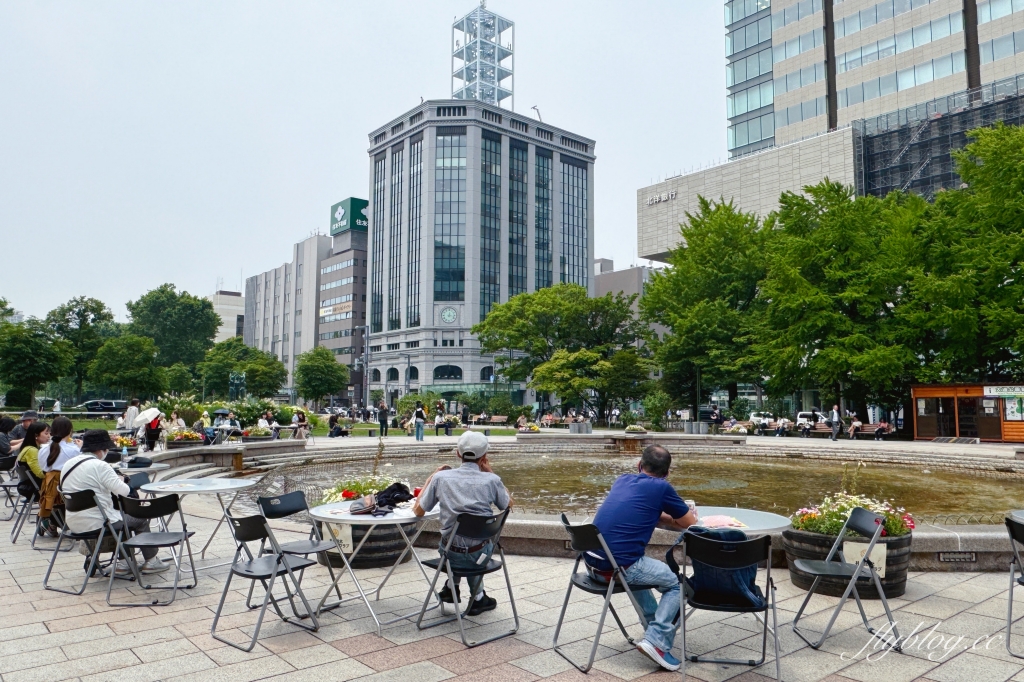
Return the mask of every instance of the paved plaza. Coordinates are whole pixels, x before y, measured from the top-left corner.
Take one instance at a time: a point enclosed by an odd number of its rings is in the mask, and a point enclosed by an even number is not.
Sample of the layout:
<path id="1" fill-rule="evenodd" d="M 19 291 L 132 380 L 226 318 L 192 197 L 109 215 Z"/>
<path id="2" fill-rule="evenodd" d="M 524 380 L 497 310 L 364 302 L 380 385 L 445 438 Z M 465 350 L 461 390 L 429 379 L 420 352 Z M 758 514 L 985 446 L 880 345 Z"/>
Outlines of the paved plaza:
<path id="1" fill-rule="evenodd" d="M 516 636 L 468 650 L 462 646 L 455 623 L 420 632 L 411 622 L 386 627 L 379 637 L 363 604 L 354 601 L 324 615 L 320 632 L 308 633 L 268 615 L 255 651 L 245 654 L 211 638 L 210 627 L 223 584 L 226 568 L 201 572 L 199 585 L 168 607 L 108 608 L 104 601 L 106 581 L 94 580 L 81 598 L 42 590 L 42 576 L 51 553 L 32 550 L 25 535 L 12 547 L 5 534 L 0 559 L 0 676 L 4 682 L 49 682 L 68 679 L 132 681 L 359 680 L 419 682 L 446 680 L 526 681 L 539 679 L 608 681 L 679 679 L 678 673 L 658 672 L 653 663 L 624 641 L 609 617 L 594 668 L 586 678 L 551 650 L 551 639 L 572 564 L 569 560 L 520 556 L 508 557 L 522 626 Z M 804 645 L 788 628 L 804 592 L 792 586 L 784 569 L 777 572 L 783 679 L 792 681 L 845 680 L 900 682 L 924 678 L 938 682 L 1024 680 L 1024 661 L 1010 658 L 999 635 L 1005 619 L 1005 573 L 912 573 L 906 596 L 891 601 L 904 634 L 918 630 L 906 653 L 880 655 L 870 647 L 852 603 L 840 618 L 836 630 L 819 652 Z M 747 659 L 761 646 L 754 618 L 697 612 L 691 619 L 689 643 L 695 652 Z M 569 653 L 584 659 L 599 618 L 600 600 L 575 592 L 562 632 Z M 404 564 L 382 592 L 381 613 L 403 614 L 417 608 L 427 589 L 414 564 Z M 769 638 L 769 663 L 752 671 L 748 666 L 699 664 L 688 667 L 693 680 L 759 682 L 775 675 Z M 250 636 L 257 613 L 244 609 L 246 583 L 234 583 L 221 623 L 225 633 L 241 642 Z M 498 609 L 470 619 L 473 637 L 509 628 L 512 614 L 499 577 L 493 575 L 486 584 L 499 603 Z M 196 530 L 196 553 L 212 530 L 217 509 L 194 496 L 185 502 L 191 529 Z M 57 559 L 57 579 L 81 580 L 83 558 L 76 550 Z M 326 568 L 308 570 L 304 584 L 308 597 L 318 600 L 325 590 Z M 821 628 L 836 600 L 816 596 L 807 626 Z M 637 620 L 623 597 L 615 600 L 634 637 L 642 635 Z M 233 550 L 223 527 L 211 548 L 222 559 Z M 129 598 L 140 590 L 118 580 L 117 599 Z M 274 522 L 282 534 L 301 532 L 300 526 Z M 381 569 L 360 571 L 366 581 L 384 575 Z M 865 602 L 876 623 L 882 606 Z M 1024 637 L 1014 637 L 1015 647 L 1024 651 Z"/>

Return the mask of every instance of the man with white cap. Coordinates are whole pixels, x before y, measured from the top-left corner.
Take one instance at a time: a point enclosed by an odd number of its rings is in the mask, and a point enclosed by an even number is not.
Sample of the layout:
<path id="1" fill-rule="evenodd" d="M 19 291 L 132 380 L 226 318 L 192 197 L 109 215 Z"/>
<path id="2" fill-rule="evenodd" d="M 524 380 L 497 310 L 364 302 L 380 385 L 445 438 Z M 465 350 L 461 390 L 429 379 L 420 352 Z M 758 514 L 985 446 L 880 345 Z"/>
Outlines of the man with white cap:
<path id="1" fill-rule="evenodd" d="M 511 496 L 491 467 L 487 457 L 488 438 L 479 432 L 467 431 L 458 440 L 457 451 L 462 464 L 457 470 L 444 465 L 428 477 L 413 508 L 415 515 L 422 516 L 440 504 L 441 547 L 446 546 L 459 514 L 465 513 L 482 516 L 493 515 L 492 505 L 502 511 L 511 505 Z M 481 543 L 476 540 L 455 536 L 448 559 L 453 570 L 475 568 L 490 558 L 494 548 L 491 541 Z M 476 615 L 496 608 L 497 601 L 484 593 L 482 576 L 467 577 L 472 597 L 466 615 Z M 460 599 L 459 585 L 455 585 L 453 597 L 451 586 L 446 584 L 439 594 L 442 602 L 459 604 Z"/>

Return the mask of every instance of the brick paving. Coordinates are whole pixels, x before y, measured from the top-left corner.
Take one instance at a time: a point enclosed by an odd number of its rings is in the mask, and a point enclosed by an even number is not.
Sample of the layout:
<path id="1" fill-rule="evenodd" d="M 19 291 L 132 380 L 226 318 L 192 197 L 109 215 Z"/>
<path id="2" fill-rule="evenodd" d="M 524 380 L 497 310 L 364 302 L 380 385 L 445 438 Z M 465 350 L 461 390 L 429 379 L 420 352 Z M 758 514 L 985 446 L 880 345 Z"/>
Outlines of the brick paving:
<path id="1" fill-rule="evenodd" d="M 350 603 L 323 615 L 320 631 L 309 633 L 268 614 L 258 643 L 250 654 L 238 651 L 210 637 L 210 627 L 227 569 L 200 572 L 200 584 L 167 607 L 109 608 L 104 601 L 106 581 L 95 580 L 81 597 L 42 590 L 42 579 L 51 551 L 32 551 L 25 536 L 11 546 L 7 536 L 11 523 L 0 524 L 0 680 L 7 682 L 78 680 L 225 682 L 252 680 L 353 680 L 417 682 L 529 682 L 542 678 L 558 682 L 667 681 L 679 676 L 657 670 L 654 664 L 623 640 L 609 617 L 593 671 L 585 678 L 551 650 L 551 639 L 572 564 L 568 560 L 522 556 L 508 557 L 522 626 L 516 636 L 469 650 L 462 646 L 455 623 L 419 632 L 411 622 L 388 626 L 380 637 L 361 602 Z M 1008 656 L 999 633 L 1005 624 L 1007 579 L 1004 573 L 912 573 L 906 596 L 890 601 L 905 635 L 917 628 L 918 636 L 905 653 L 866 657 L 862 648 L 869 640 L 851 603 L 820 651 L 811 650 L 788 627 L 804 593 L 789 582 L 786 571 L 775 571 L 778 590 L 783 679 L 793 681 L 864 682 L 1024 680 L 1024 661 Z M 688 622 L 688 644 L 695 653 L 744 658 L 756 657 L 762 639 L 752 617 L 697 612 Z M 598 621 L 598 598 L 575 592 L 561 636 L 571 654 L 585 659 Z M 427 588 L 412 563 L 403 565 L 382 592 L 381 619 L 416 609 Z M 736 665 L 690 664 L 687 675 L 695 680 L 757 682 L 775 678 L 770 639 L 768 663 L 759 668 Z M 243 607 L 247 584 L 238 581 L 226 603 L 220 626 L 225 634 L 242 642 L 251 635 L 256 613 Z M 487 580 L 499 609 L 467 620 L 473 637 L 510 628 L 512 614 L 500 578 Z M 205 499 L 192 497 L 185 504 L 199 550 L 213 528 L 216 511 Z M 81 578 L 83 557 L 75 551 L 58 557 L 54 577 L 65 585 Z M 309 599 L 319 599 L 326 587 L 326 568 L 309 569 L 304 584 Z M 821 629 L 836 600 L 816 596 L 807 627 Z M 636 618 L 624 598 L 614 598 L 633 636 L 641 634 Z M 224 527 L 211 549 L 222 560 L 233 550 Z M 128 582 L 116 582 L 117 600 L 140 595 Z M 1024 624 L 1013 640 L 1015 650 L 1024 651 Z M 381 569 L 359 571 L 367 582 L 384 575 Z M 881 604 L 864 602 L 876 624 Z M 277 524 L 283 534 L 300 530 L 296 525 Z"/>

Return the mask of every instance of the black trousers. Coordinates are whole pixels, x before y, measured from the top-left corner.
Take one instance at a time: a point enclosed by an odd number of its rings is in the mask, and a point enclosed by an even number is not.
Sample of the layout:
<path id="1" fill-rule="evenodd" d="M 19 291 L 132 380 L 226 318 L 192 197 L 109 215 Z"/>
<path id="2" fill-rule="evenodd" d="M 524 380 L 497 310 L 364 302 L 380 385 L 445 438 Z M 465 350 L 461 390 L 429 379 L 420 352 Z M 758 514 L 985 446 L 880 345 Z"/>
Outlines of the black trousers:
<path id="1" fill-rule="evenodd" d="M 385 420 L 381 420 L 379 423 L 381 434 L 383 436 L 388 436 L 388 422 Z"/>

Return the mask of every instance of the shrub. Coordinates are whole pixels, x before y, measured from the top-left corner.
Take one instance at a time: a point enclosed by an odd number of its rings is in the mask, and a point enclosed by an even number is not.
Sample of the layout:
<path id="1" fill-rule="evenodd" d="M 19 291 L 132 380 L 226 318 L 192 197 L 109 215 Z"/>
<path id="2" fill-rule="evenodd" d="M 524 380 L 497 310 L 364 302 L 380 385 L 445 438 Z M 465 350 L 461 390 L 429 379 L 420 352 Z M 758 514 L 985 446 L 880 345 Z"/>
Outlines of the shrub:
<path id="1" fill-rule="evenodd" d="M 648 394 L 643 401 L 644 410 L 647 418 L 650 420 L 652 429 L 656 431 L 663 431 L 664 429 L 662 422 L 668 409 L 671 405 L 671 399 L 664 391 L 656 390 Z"/>

